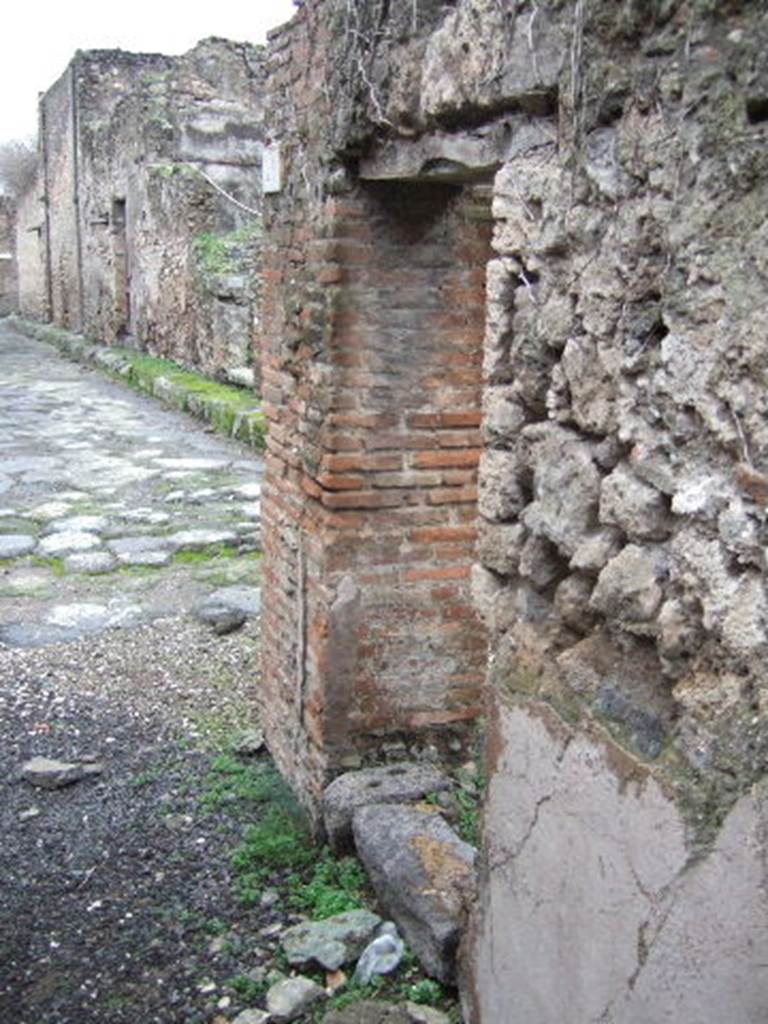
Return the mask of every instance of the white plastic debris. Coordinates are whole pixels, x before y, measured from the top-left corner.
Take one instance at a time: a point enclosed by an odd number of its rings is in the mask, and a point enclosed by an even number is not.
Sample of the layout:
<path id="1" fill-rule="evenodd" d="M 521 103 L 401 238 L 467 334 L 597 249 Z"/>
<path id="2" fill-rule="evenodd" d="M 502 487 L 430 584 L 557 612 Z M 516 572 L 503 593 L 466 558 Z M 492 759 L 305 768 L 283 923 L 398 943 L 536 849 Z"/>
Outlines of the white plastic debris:
<path id="1" fill-rule="evenodd" d="M 378 935 L 370 942 L 361 955 L 356 966 L 354 977 L 355 982 L 360 985 L 365 985 L 369 983 L 374 975 L 388 974 L 397 968 L 403 957 L 405 946 L 397 931 L 396 925 L 392 922 L 386 922 L 378 929 Z"/>

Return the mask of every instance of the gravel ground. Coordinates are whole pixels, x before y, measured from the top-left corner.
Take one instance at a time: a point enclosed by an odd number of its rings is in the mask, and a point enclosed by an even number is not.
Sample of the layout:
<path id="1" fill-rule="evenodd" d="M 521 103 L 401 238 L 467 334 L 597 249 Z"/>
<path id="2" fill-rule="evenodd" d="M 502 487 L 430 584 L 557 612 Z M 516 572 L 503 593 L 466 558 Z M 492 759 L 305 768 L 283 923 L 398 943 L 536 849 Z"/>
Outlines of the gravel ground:
<path id="1" fill-rule="evenodd" d="M 121 1024 L 125 1022 L 207 1024 L 219 1016 L 229 1021 L 242 1006 L 238 994 L 226 983 L 270 960 L 273 939 L 262 932 L 283 919 L 278 908 L 244 909 L 233 897 L 228 858 L 246 823 L 220 810 L 208 813 L 201 805 L 200 794 L 217 742 L 236 727 L 247 725 L 256 679 L 256 622 L 234 637 L 213 637 L 208 629 L 182 620 L 167 620 L 135 630 L 114 630 L 73 643 L 30 650 L 0 650 L 0 699 L 3 844 L 0 855 L 0 1019 L 18 1024 Z M 105 766 L 103 775 L 52 791 L 35 788 L 18 776 L 23 761 L 36 754 L 65 759 L 98 758 Z"/>

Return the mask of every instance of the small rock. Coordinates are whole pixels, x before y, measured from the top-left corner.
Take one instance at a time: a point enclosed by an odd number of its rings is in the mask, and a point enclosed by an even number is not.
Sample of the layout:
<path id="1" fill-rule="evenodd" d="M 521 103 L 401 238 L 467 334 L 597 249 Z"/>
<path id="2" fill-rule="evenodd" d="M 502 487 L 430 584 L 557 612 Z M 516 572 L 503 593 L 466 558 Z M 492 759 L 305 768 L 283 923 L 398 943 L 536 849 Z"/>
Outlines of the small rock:
<path id="1" fill-rule="evenodd" d="M 260 498 L 262 489 L 260 484 L 251 482 L 239 486 L 233 489 L 233 493 L 243 498 L 255 500 Z"/>
<path id="2" fill-rule="evenodd" d="M 209 603 L 205 603 L 194 609 L 194 615 L 201 621 L 211 626 L 217 635 L 225 635 L 235 631 L 243 626 L 247 617 L 245 613 L 237 609 L 224 605 Z"/>
<path id="3" fill-rule="evenodd" d="M 262 937 L 267 938 L 275 937 L 282 932 L 284 927 L 282 922 L 278 921 L 259 929 L 257 934 Z"/>
<path id="4" fill-rule="evenodd" d="M 139 551 L 131 553 L 127 552 L 121 554 L 117 557 L 122 565 L 129 566 L 161 567 L 170 564 L 173 555 L 168 551 L 153 549 Z"/>
<path id="5" fill-rule="evenodd" d="M 25 534 L 7 534 L 5 535 L 0 535 L 0 559 L 8 559 L 22 556 L 31 553 L 37 544 L 35 538 Z"/>
<path id="6" fill-rule="evenodd" d="M 265 1024 L 271 1019 L 270 1014 L 262 1010 L 254 1008 L 248 1008 L 239 1013 L 231 1024 Z"/>
<path id="7" fill-rule="evenodd" d="M 94 534 L 89 532 L 68 530 L 55 533 L 41 540 L 38 547 L 39 551 L 42 555 L 56 557 L 90 550 L 100 546 L 100 539 Z"/>
<path id="8" fill-rule="evenodd" d="M 23 779 L 31 784 L 40 788 L 51 789 L 61 788 L 79 781 L 87 777 L 101 774 L 103 770 L 102 764 L 82 764 L 65 762 L 41 756 L 37 756 L 26 762 L 22 767 L 21 771 Z"/>
<path id="9" fill-rule="evenodd" d="M 107 542 L 108 548 L 115 554 L 119 556 L 128 555 L 133 555 L 149 551 L 168 550 L 168 545 L 163 537 L 142 536 L 127 536 L 115 538 Z"/>
<path id="10" fill-rule="evenodd" d="M 381 923 L 381 918 L 366 909 L 346 911 L 318 922 L 304 922 L 286 929 L 281 938 L 281 945 L 290 964 L 298 967 L 316 963 L 330 972 L 357 958 Z"/>
<path id="11" fill-rule="evenodd" d="M 248 756 L 256 754 L 264 747 L 265 737 L 263 730 L 258 728 L 250 728 L 239 734 L 234 741 L 232 749 L 238 756 Z M 262 898 L 263 903 L 263 893 Z"/>
<path id="12" fill-rule="evenodd" d="M 445 983 L 454 980 L 455 952 L 465 920 L 467 907 L 474 896 L 476 851 L 457 836 L 440 814 L 404 806 L 372 805 L 358 808 L 354 813 L 353 826 L 356 847 L 382 905 L 388 910 L 428 973 Z"/>
<path id="13" fill-rule="evenodd" d="M 330 1012 L 323 1018 L 323 1024 L 411 1024 L 411 1020 L 405 1008 L 392 1003 L 378 1000 L 362 1000 L 344 1009 Z"/>
<path id="14" fill-rule="evenodd" d="M 20 812 L 18 816 L 20 822 L 22 822 L 33 819 L 41 814 L 40 808 L 33 806 Z"/>
<path id="15" fill-rule="evenodd" d="M 360 985 L 368 985 L 374 975 L 383 975 L 391 973 L 401 962 L 404 952 L 404 944 L 393 922 L 385 922 L 381 927 L 377 936 L 364 950 L 357 964 L 354 976 L 355 982 Z"/>
<path id="16" fill-rule="evenodd" d="M 260 899 L 260 906 L 267 908 L 273 906 L 280 901 L 280 893 L 274 889 L 266 889 L 262 891 Z"/>
<path id="17" fill-rule="evenodd" d="M 409 1001 L 405 1003 L 405 1008 L 413 1024 L 450 1024 L 450 1019 L 446 1014 L 432 1007 L 419 1005 Z"/>
<path id="18" fill-rule="evenodd" d="M 325 990 L 310 979 L 303 976 L 298 976 L 282 980 L 268 990 L 266 999 L 268 1013 L 275 1022 L 288 1022 L 296 1019 L 316 1002 L 326 996 Z"/>
<path id="19" fill-rule="evenodd" d="M 108 523 L 106 518 L 102 516 L 92 515 L 81 515 L 55 520 L 50 523 L 47 529 L 47 533 L 68 532 L 72 531 L 76 532 L 101 533 L 107 528 Z"/>
<path id="20" fill-rule="evenodd" d="M 259 613 L 261 609 L 261 591 L 259 587 L 239 586 L 220 587 L 209 595 L 208 601 L 213 604 L 221 604 L 243 612 L 247 615 L 254 615 Z"/>
<path id="21" fill-rule="evenodd" d="M 221 544 L 235 544 L 238 538 L 234 531 L 218 529 L 195 528 L 174 533 L 165 538 L 168 544 L 175 550 L 197 551 L 210 546 Z"/>
<path id="22" fill-rule="evenodd" d="M 250 389 L 255 386 L 255 373 L 252 367 L 243 366 L 228 368 L 224 371 L 227 382 L 241 387 Z"/>
<path id="23" fill-rule="evenodd" d="M 91 551 L 78 554 L 73 554 L 65 558 L 65 568 L 71 572 L 94 574 L 108 573 L 114 569 L 116 564 L 114 559 L 109 553 L 102 551 Z"/>

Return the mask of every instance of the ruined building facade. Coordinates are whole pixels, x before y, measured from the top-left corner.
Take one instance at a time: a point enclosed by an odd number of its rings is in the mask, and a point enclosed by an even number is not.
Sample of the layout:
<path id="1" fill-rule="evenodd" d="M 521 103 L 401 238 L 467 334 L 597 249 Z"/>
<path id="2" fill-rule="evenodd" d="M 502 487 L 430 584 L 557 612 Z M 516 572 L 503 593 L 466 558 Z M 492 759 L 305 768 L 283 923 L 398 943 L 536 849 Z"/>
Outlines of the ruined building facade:
<path id="1" fill-rule="evenodd" d="M 209 38 L 181 57 L 108 51 L 79 51 L 62 76 L 40 99 L 39 181 L 19 202 L 18 232 L 20 310 L 23 315 L 52 322 L 108 343 L 129 345 L 220 376 L 253 377 L 252 338 L 258 306 L 262 128 L 262 57 L 256 46 Z"/>
<path id="2" fill-rule="evenodd" d="M 268 66 L 263 371 L 269 431 L 265 496 L 264 713 L 272 751 L 311 808 L 332 775 L 370 760 L 438 750 L 464 757 L 473 720 L 487 714 L 489 787 L 480 896 L 462 959 L 462 992 L 469 1020 L 485 1022 L 755 1022 L 763 1020 L 768 992 L 768 878 L 766 874 L 768 444 L 765 287 L 768 241 L 768 19 L 760 2 L 557 0 L 460 0 L 397 5 L 314 0 L 271 37 Z"/>

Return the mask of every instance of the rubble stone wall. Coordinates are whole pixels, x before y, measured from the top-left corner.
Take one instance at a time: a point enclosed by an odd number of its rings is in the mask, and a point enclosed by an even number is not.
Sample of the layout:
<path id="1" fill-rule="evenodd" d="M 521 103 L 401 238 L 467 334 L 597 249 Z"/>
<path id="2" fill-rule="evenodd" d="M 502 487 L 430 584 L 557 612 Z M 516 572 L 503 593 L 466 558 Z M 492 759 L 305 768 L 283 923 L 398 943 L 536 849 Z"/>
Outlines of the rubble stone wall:
<path id="1" fill-rule="evenodd" d="M 758 1022 L 765 1005 L 766 919 L 764 846 L 766 831 L 766 507 L 768 503 L 765 280 L 768 101 L 767 22 L 762 3 L 671 0 L 644 4 L 462 0 L 446 6 L 327 3 L 311 5 L 273 39 L 273 85 L 290 96 L 270 125 L 287 173 L 273 207 L 284 225 L 270 254 L 269 321 L 275 341 L 265 357 L 273 388 L 267 586 L 281 598 L 279 623 L 298 675 L 280 671 L 277 646 L 267 663 L 268 694 L 300 709 L 283 730 L 275 713 L 269 735 L 287 765 L 292 742 L 299 786 L 310 795 L 337 766 L 333 717 L 355 707 L 355 687 L 369 664 L 381 680 L 388 670 L 358 636 L 388 626 L 379 609 L 396 605 L 403 593 L 399 567 L 381 600 L 381 577 L 333 560 L 342 529 L 355 559 L 376 558 L 379 513 L 336 504 L 345 490 L 322 486 L 316 440 L 337 425 L 330 454 L 367 452 L 376 430 L 343 421 L 369 391 L 362 377 L 354 397 L 341 386 L 368 365 L 381 325 L 376 288 L 359 304 L 361 248 L 388 249 L 401 210 L 370 205 L 371 179 L 407 182 L 390 188 L 421 197 L 422 217 L 443 193 L 494 173 L 492 259 L 483 257 L 482 230 L 475 225 L 471 257 L 487 269 L 475 602 L 490 636 L 486 683 L 489 786 L 480 905 L 463 952 L 463 993 L 468 1020 L 637 1024 L 665 1020 Z M 420 280 L 407 323 L 429 329 L 429 293 Z M 401 638 L 399 678 L 424 647 L 417 627 Z M 387 534 L 389 567 L 399 566 L 407 532 Z M 333 347 L 348 327 L 354 364 L 347 370 Z M 323 258 L 338 251 L 339 223 L 344 229 L 343 259 L 324 269 Z M 388 450 L 412 468 L 407 440 Z M 361 465 L 335 462 L 332 470 L 359 475 Z"/>

